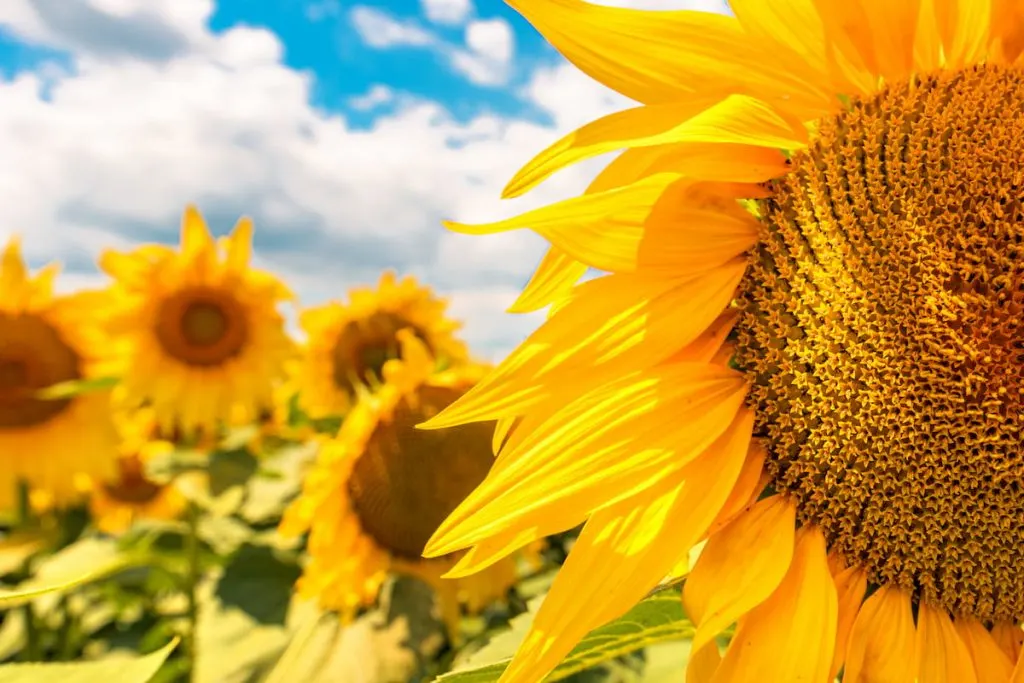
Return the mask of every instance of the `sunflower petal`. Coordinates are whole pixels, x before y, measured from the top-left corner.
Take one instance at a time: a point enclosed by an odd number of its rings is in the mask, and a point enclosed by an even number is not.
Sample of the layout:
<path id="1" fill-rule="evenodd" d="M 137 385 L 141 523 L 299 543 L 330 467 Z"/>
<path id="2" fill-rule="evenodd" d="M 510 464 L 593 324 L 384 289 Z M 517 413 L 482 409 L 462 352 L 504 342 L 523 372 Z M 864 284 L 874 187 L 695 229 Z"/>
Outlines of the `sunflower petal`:
<path id="1" fill-rule="evenodd" d="M 953 68 L 959 68 L 980 62 L 986 58 L 992 36 L 990 28 L 994 14 L 991 2 L 978 2 L 974 0 L 936 0 L 941 5 L 950 6 L 946 13 L 945 30 L 950 37 L 947 40 L 947 65 Z"/>
<path id="2" fill-rule="evenodd" d="M 775 0 L 769 3 L 762 0 L 730 0 L 729 6 L 748 34 L 770 49 L 779 61 L 788 65 L 792 73 L 797 74 L 805 81 L 818 83 L 827 82 L 827 76 L 819 70 L 827 64 L 824 25 L 812 0 Z"/>
<path id="3" fill-rule="evenodd" d="M 711 646 L 710 645 L 697 650 L 692 650 L 686 665 L 686 676 L 685 683 L 710 683 L 716 671 L 721 664 L 722 658 L 717 645 Z"/>
<path id="4" fill-rule="evenodd" d="M 591 630 L 623 614 L 664 578 L 701 535 L 725 500 L 741 468 L 747 449 L 753 424 L 753 413 L 742 410 L 727 431 L 698 459 L 681 471 L 682 484 L 669 484 L 596 512 L 587 523 L 536 616 L 529 634 L 501 680 L 506 683 L 514 681 L 539 681 Z M 599 601 L 579 600 L 580 595 L 601 596 Z"/>
<path id="5" fill-rule="evenodd" d="M 752 610 L 739 622 L 736 633 L 713 678 L 713 683 L 759 683 L 763 681 L 825 681 L 832 661 L 837 623 L 837 595 L 826 560 L 826 544 L 823 534 L 815 527 L 804 527 L 799 530 L 788 572 L 770 597 Z"/>
<path id="6" fill-rule="evenodd" d="M 884 585 L 864 602 L 854 622 L 847 649 L 843 683 L 914 683 L 918 668 L 917 661 L 914 622 L 909 595 L 901 589 Z"/>
<path id="7" fill-rule="evenodd" d="M 580 0 L 507 0 L 508 4 L 519 12 L 568 60 L 594 79 L 627 96 L 647 104 L 687 99 L 706 91 L 762 93 L 766 96 L 788 99 L 804 106 L 819 105 L 825 96 L 810 84 L 794 77 L 761 46 L 752 43 L 734 18 L 713 13 L 690 11 L 646 11 L 594 5 Z"/>
<path id="8" fill-rule="evenodd" d="M 954 624 L 957 633 L 969 652 L 973 665 L 977 683 L 1006 683 L 1010 680 L 1013 669 L 1013 664 L 1007 655 L 999 648 L 991 634 L 981 623 L 971 617 L 959 617 Z"/>
<path id="9" fill-rule="evenodd" d="M 513 197 L 521 195 L 557 171 L 579 161 L 615 150 L 678 143 L 738 143 L 764 147 L 792 149 L 804 147 L 807 140 L 806 130 L 762 101 L 743 95 L 731 95 L 720 101 L 695 98 L 683 104 L 670 104 L 633 108 L 611 114 L 590 123 L 563 138 L 539 154 L 518 172 L 505 189 L 503 197 Z"/>
<path id="10" fill-rule="evenodd" d="M 509 313 L 525 313 L 535 311 L 547 306 L 567 293 L 587 271 L 587 266 L 574 259 L 564 252 L 552 246 L 546 253 L 533 275 L 516 300 L 508 310 Z"/>
<path id="11" fill-rule="evenodd" d="M 252 254 L 253 222 L 251 218 L 243 217 L 238 220 L 227 244 L 226 266 L 229 271 L 238 273 L 245 271 L 249 264 Z"/>
<path id="12" fill-rule="evenodd" d="M 785 576 L 793 556 L 795 520 L 795 507 L 779 495 L 761 501 L 709 539 L 688 578 L 684 588 L 683 597 L 687 612 L 698 628 L 692 642 L 692 651 L 698 651 L 709 643 L 729 625 L 769 597 L 776 589 Z"/>
<path id="13" fill-rule="evenodd" d="M 845 660 L 847 646 L 853 625 L 863 601 L 867 586 L 867 578 L 865 572 L 859 567 L 854 566 L 840 569 L 833 574 L 838 598 L 838 617 L 835 648 L 832 665 L 830 671 L 829 680 L 834 680 Z"/>
<path id="14" fill-rule="evenodd" d="M 610 275 L 579 285 L 573 298 L 514 351 L 495 370 L 446 409 L 419 427 L 434 429 L 472 421 L 488 420 L 525 412 L 554 395 L 586 389 L 621 375 L 625 370 L 657 363 L 698 338 L 728 305 L 747 265 L 739 258 L 698 277 L 681 281 L 635 274 Z"/>
<path id="15" fill-rule="evenodd" d="M 476 573 L 490 566 L 530 543 L 545 536 L 536 529 L 527 529 L 511 533 L 500 534 L 484 540 L 470 548 L 448 572 L 442 578 L 449 579 L 462 578 Z"/>
<path id="16" fill-rule="evenodd" d="M 1000 648 L 1013 662 L 1017 662 L 1022 650 L 1022 645 L 1024 645 L 1024 631 L 1016 624 L 1005 622 L 997 622 L 993 627 L 991 632 L 994 640 Z"/>
<path id="17" fill-rule="evenodd" d="M 969 650 L 958 635 L 948 614 L 941 608 L 937 608 L 922 600 L 918 609 L 916 646 L 919 658 L 919 668 L 916 683 L 977 683 Z"/>
<path id="18" fill-rule="evenodd" d="M 864 9 L 868 26 L 874 43 L 874 52 L 877 58 L 880 75 L 890 82 L 904 79 L 913 72 L 914 45 L 921 0 L 902 0 L 896 3 L 889 0 L 861 0 L 860 4 Z"/>
<path id="19" fill-rule="evenodd" d="M 515 452 L 504 452 L 483 482 L 443 522 L 427 546 L 426 556 L 436 556 L 477 543 L 493 534 L 534 526 L 549 529 L 555 520 L 564 525 L 563 512 L 574 516 L 569 520 L 578 523 L 594 510 L 626 497 L 678 471 L 712 444 L 730 424 L 742 404 L 746 390 L 744 378 L 731 370 L 698 364 L 678 364 L 629 375 L 580 397 L 565 406 L 515 444 Z"/>
<path id="20" fill-rule="evenodd" d="M 750 446 L 744 466 L 733 490 L 714 523 L 708 528 L 708 536 L 716 533 L 730 523 L 756 502 L 757 497 L 764 488 L 764 473 L 763 468 L 766 457 L 766 450 L 761 443 L 754 441 Z"/>
<path id="21" fill-rule="evenodd" d="M 181 246 L 183 254 L 192 256 L 207 252 L 215 248 L 215 244 L 206 224 L 197 208 L 193 205 L 188 205 L 185 210 L 182 221 L 181 232 Z"/>

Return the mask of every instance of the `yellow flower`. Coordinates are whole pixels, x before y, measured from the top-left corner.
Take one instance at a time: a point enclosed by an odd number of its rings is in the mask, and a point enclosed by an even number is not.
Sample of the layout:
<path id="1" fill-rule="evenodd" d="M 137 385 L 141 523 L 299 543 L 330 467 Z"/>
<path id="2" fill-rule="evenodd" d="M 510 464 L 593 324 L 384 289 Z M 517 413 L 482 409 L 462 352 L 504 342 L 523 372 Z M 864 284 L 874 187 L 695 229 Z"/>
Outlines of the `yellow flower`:
<path id="1" fill-rule="evenodd" d="M 176 519 L 184 510 L 188 501 L 172 484 L 153 482 L 145 475 L 145 463 L 151 458 L 173 449 L 173 444 L 157 439 L 157 425 L 153 410 L 144 408 L 133 412 L 120 411 L 114 415 L 121 438 L 117 476 L 108 480 L 99 480 L 93 483 L 90 499 L 90 513 L 98 529 L 109 534 L 122 534 L 138 519 L 165 520 Z"/>
<path id="2" fill-rule="evenodd" d="M 31 277 L 22 259 L 19 239 L 10 239 L 0 258 L 0 455 L 4 459 L 0 474 L 0 510 L 14 510 L 19 481 L 24 481 L 36 498 L 51 504 L 63 504 L 83 493 L 78 483 L 82 476 L 112 473 L 116 457 L 117 436 L 109 416 L 110 391 L 95 391 L 62 398 L 49 399 L 37 396 L 38 391 L 58 384 L 107 376 L 110 371 L 107 342 L 93 322 L 104 301 L 102 293 L 84 292 L 69 296 L 53 296 L 53 285 L 58 267 L 50 265 Z"/>
<path id="3" fill-rule="evenodd" d="M 446 521 L 427 545 L 428 557 L 472 546 L 482 565 L 533 539 L 587 523 L 503 681 L 539 682 L 587 631 L 620 615 L 667 576 L 680 574 L 690 547 L 709 539 L 684 588 L 685 606 L 698 625 L 688 681 L 827 682 L 844 666 L 844 681 L 1009 681 L 1024 635 L 1024 554 L 1021 431 L 1024 426 L 1024 72 L 1019 59 L 1024 18 L 1018 6 L 984 0 L 843 1 L 839 0 L 730 0 L 735 17 L 689 11 L 655 12 L 604 7 L 573 0 L 510 0 L 571 62 L 641 105 L 588 124 L 545 150 L 514 177 L 505 194 L 519 196 L 565 165 L 612 150 L 625 149 L 581 196 L 491 225 L 450 227 L 475 234 L 530 227 L 551 242 L 551 250 L 527 288 L 525 309 L 556 303 L 550 319 L 472 390 L 428 425 L 434 428 L 487 419 L 514 427 L 488 477 Z M 721 657 L 712 639 L 734 621 L 738 631 Z M 587 265 L 610 274 L 574 287 Z"/>
<path id="4" fill-rule="evenodd" d="M 126 254 L 107 250 L 101 258 L 101 267 L 116 280 L 117 305 L 111 315 L 110 328 L 126 346 L 124 384 L 127 405 L 152 405 L 162 430 L 170 434 L 177 428 L 187 434 L 200 430 L 211 431 L 241 411 L 253 418 L 270 405 L 273 379 L 282 376 L 284 363 L 293 351 L 277 304 L 291 295 L 282 283 L 271 275 L 250 268 L 252 221 L 241 218 L 231 236 L 216 244 L 196 208 L 187 207 L 183 220 L 180 253 L 164 246 L 146 245 Z"/>
<path id="5" fill-rule="evenodd" d="M 441 580 L 441 576 L 454 566 L 456 558 L 422 559 L 423 545 L 441 521 L 484 477 L 493 460 L 489 426 L 472 425 L 442 432 L 418 431 L 413 425 L 435 414 L 468 389 L 483 374 L 482 366 L 462 365 L 437 373 L 434 359 L 411 330 L 399 331 L 403 360 L 390 360 L 382 368 L 384 383 L 377 393 L 362 392 L 335 439 L 324 442 L 315 464 L 305 477 L 302 495 L 286 510 L 280 531 L 290 537 L 309 530 L 308 549 L 311 558 L 297 587 L 302 597 L 317 597 L 323 607 L 340 611 L 345 618 L 374 601 L 388 571 L 412 573 L 437 587 L 445 619 L 454 632 L 461 604 L 474 611 L 503 596 L 516 579 L 514 559 L 506 559 L 482 575 L 459 581 Z"/>
<path id="6" fill-rule="evenodd" d="M 408 327 L 417 335 L 435 357 L 454 362 L 465 360 L 467 356 L 466 346 L 453 336 L 461 324 L 445 317 L 446 301 L 435 297 L 430 288 L 419 285 L 411 275 L 397 281 L 394 272 L 384 272 L 376 288 L 358 288 L 350 290 L 347 304 L 331 303 L 304 311 L 300 317 L 300 324 L 307 337 L 306 346 L 300 360 L 293 365 L 292 382 L 299 393 L 299 407 L 313 418 L 344 414 L 355 397 L 358 387 L 378 383 L 383 365 L 388 359 L 397 357 L 400 351 L 396 333 Z"/>

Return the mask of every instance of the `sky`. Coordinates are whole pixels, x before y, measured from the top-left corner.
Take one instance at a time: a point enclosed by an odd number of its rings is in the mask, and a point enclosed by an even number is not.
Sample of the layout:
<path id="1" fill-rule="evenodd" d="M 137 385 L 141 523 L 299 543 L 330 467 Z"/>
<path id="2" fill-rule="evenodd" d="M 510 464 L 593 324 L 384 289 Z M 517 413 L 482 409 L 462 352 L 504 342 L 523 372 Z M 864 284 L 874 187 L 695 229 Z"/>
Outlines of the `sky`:
<path id="1" fill-rule="evenodd" d="M 384 268 L 415 275 L 450 300 L 450 314 L 464 322 L 463 335 L 480 358 L 498 360 L 540 324 L 540 314 L 505 314 L 544 253 L 544 241 L 525 231 L 488 236 L 465 236 L 444 231 L 442 219 L 484 223 L 579 193 L 606 158 L 561 171 L 522 199 L 500 200 L 500 189 L 519 167 L 558 138 L 592 119 L 635 104 L 583 76 L 555 52 L 524 19 L 499 0 L 2 0 L 0 8 L 0 242 L 18 233 L 31 266 L 63 262 L 62 291 L 105 284 L 94 263 L 103 248 L 126 249 L 145 242 L 176 243 L 183 206 L 196 203 L 217 235 L 227 234 L 241 214 L 254 218 L 256 264 L 288 282 L 304 308 L 340 298 L 354 285 L 375 283 Z M 603 4 L 658 9 L 727 11 L 724 0 L 599 0 Z"/>

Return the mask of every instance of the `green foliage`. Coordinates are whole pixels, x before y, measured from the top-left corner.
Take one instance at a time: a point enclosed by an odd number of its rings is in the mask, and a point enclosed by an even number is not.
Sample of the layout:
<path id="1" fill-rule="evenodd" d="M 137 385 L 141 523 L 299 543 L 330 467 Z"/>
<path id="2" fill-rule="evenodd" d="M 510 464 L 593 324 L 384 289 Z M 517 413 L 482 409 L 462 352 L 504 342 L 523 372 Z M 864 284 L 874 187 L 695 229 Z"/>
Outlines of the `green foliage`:
<path id="1" fill-rule="evenodd" d="M 58 400 L 72 398 L 78 395 L 99 391 L 104 391 L 113 388 L 120 381 L 118 377 L 101 377 L 88 379 L 67 381 L 49 386 L 36 392 L 35 397 L 44 400 Z"/>
<path id="2" fill-rule="evenodd" d="M 175 639 L 160 649 L 142 657 L 127 657 L 94 662 L 9 664 L 0 666 L 0 683 L 95 683 L 99 681 L 106 683 L 145 683 L 150 682 L 179 642 Z"/>
<path id="3" fill-rule="evenodd" d="M 564 680 L 573 675 L 655 644 L 692 637 L 694 628 L 683 612 L 679 589 L 673 587 L 655 593 L 637 605 L 622 617 L 593 631 L 581 641 L 548 678 L 549 682 Z M 490 644 L 473 655 L 457 670 L 439 677 L 437 683 L 491 683 L 497 681 L 515 650 L 524 638 L 533 616 L 531 612 L 513 619 L 511 630 L 496 637 Z"/>

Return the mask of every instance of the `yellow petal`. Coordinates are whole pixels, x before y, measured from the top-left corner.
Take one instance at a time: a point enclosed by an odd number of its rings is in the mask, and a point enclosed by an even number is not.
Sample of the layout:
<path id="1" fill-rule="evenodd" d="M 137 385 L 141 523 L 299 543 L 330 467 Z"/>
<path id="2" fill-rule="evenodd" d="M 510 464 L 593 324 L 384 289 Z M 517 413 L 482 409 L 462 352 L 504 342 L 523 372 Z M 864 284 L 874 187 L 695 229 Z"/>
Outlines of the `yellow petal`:
<path id="1" fill-rule="evenodd" d="M 494 534 L 532 527 L 549 529 L 554 522 L 578 524 L 590 512 L 633 494 L 677 471 L 715 442 L 732 421 L 745 396 L 746 385 L 741 375 L 725 368 L 696 364 L 678 364 L 629 375 L 580 397 L 566 405 L 514 445 L 515 452 L 503 453 L 483 482 L 443 522 L 427 546 L 426 556 L 436 556 L 475 544 Z"/>
<path id="2" fill-rule="evenodd" d="M 21 254 L 21 236 L 14 235 L 8 241 L 0 260 L 0 290 L 5 296 L 14 299 L 24 296 L 24 289 L 28 281 L 28 272 Z"/>
<path id="3" fill-rule="evenodd" d="M 484 540 L 470 548 L 456 564 L 444 575 L 444 579 L 453 579 L 460 578 L 474 574 L 490 566 L 530 543 L 544 537 L 543 533 L 536 529 L 527 529 L 522 531 L 500 534 Z"/>
<path id="4" fill-rule="evenodd" d="M 718 517 L 708 530 L 708 535 L 716 533 L 730 523 L 740 515 L 755 504 L 758 496 L 765 486 L 763 466 L 766 458 L 766 450 L 762 444 L 756 441 L 751 443 L 744 467 L 730 497 L 724 505 Z"/>
<path id="5" fill-rule="evenodd" d="M 829 680 L 834 680 L 845 660 L 847 647 L 852 628 L 863 601 L 867 586 L 867 578 L 865 572 L 859 567 L 855 566 L 841 569 L 833 573 L 838 599 L 838 615 L 836 645 Z"/>
<path id="6" fill-rule="evenodd" d="M 912 73 L 916 30 L 920 11 L 920 0 L 902 0 L 895 2 L 888 0 L 861 0 L 860 5 L 864 8 L 868 26 L 873 37 L 874 49 L 880 73 L 887 81 L 892 82 L 907 78 Z"/>
<path id="7" fill-rule="evenodd" d="M 707 192 L 699 193 L 689 181 L 680 182 L 677 174 L 656 174 L 630 185 L 600 193 L 582 195 L 504 220 L 487 224 L 469 225 L 446 222 L 446 227 L 455 232 L 481 234 L 528 228 L 543 236 L 555 247 L 577 261 L 599 270 L 621 272 L 664 270 L 667 275 L 682 273 L 694 274 L 716 267 L 738 255 L 757 242 L 759 225 L 752 216 L 738 207 L 730 214 L 703 208 L 701 198 L 714 199 Z"/>
<path id="8" fill-rule="evenodd" d="M 680 362 L 690 362 L 709 363 L 719 350 L 740 316 L 738 311 L 730 309 L 724 312 L 699 336 L 692 342 L 668 359 L 665 363 Z"/>
<path id="9" fill-rule="evenodd" d="M 739 623 L 735 635 L 712 679 L 713 683 L 761 683 L 765 681 L 825 683 L 833 657 L 837 620 L 837 595 L 827 563 L 825 537 L 816 527 L 804 527 L 799 530 L 788 573 L 770 597 L 752 610 Z"/>
<path id="10" fill-rule="evenodd" d="M 226 262 L 228 270 L 236 273 L 243 272 L 248 266 L 252 255 L 253 222 L 251 218 L 243 217 L 237 223 L 228 242 Z"/>
<path id="11" fill-rule="evenodd" d="M 517 299 L 507 311 L 511 313 L 525 313 L 541 309 L 567 293 L 587 271 L 587 266 L 555 247 L 550 247 L 533 275 Z"/>
<path id="12" fill-rule="evenodd" d="M 742 466 L 753 424 L 753 413 L 742 410 L 729 428 L 702 457 L 683 470 L 681 483 L 664 485 L 596 512 L 586 524 L 544 601 L 522 646 L 501 679 L 503 683 L 540 681 L 590 630 L 622 615 L 660 582 L 703 533 L 726 498 Z"/>
<path id="13" fill-rule="evenodd" d="M 678 281 L 638 274 L 611 275 L 586 282 L 578 287 L 572 299 L 519 346 L 495 370 L 446 409 L 419 427 L 435 429 L 462 423 L 522 414 L 552 396 L 578 393 L 629 371 L 658 363 L 699 337 L 729 304 L 746 267 L 745 259 L 737 259 L 696 278 Z"/>
<path id="14" fill-rule="evenodd" d="M 944 609 L 935 607 L 922 600 L 918 607 L 917 630 L 917 649 L 919 660 L 917 683 L 977 683 L 969 650 L 958 635 L 949 616 Z"/>
<path id="15" fill-rule="evenodd" d="M 991 634 L 981 623 L 971 617 L 958 617 L 954 624 L 957 633 L 969 652 L 973 665 L 977 683 L 1006 683 L 1011 679 L 1013 664 L 1008 656 L 999 648 Z"/>
<path id="16" fill-rule="evenodd" d="M 760 93 L 806 106 L 819 105 L 828 98 L 818 89 L 792 75 L 765 50 L 748 39 L 736 19 L 719 14 L 691 11 L 647 11 L 600 6 L 576 0 L 507 0 L 508 4 L 522 14 L 567 59 L 594 79 L 627 96 L 644 103 L 654 103 L 683 100 L 705 91 Z"/>
<path id="17" fill-rule="evenodd" d="M 865 10 L 857 3 L 853 3 L 846 0 L 814 0 L 825 29 L 829 58 L 832 62 L 832 70 L 838 80 L 844 80 L 854 93 L 869 95 L 877 91 L 877 76 L 878 70 L 873 42 Z"/>
<path id="18" fill-rule="evenodd" d="M 1003 652 L 1007 654 L 1011 661 L 1016 662 L 1020 656 L 1022 648 L 1024 644 L 1024 631 L 1016 624 L 1005 622 L 997 622 L 992 629 L 992 635 L 997 644 Z"/>
<path id="19" fill-rule="evenodd" d="M 181 233 L 181 245 L 183 254 L 194 255 L 210 251 L 214 248 L 215 244 L 203 218 L 197 208 L 193 205 L 188 205 L 185 210 L 182 222 Z"/>
<path id="20" fill-rule="evenodd" d="M 787 65 L 791 73 L 798 74 L 804 81 L 816 83 L 828 83 L 827 73 L 823 72 L 827 64 L 824 25 L 812 0 L 775 0 L 768 2 L 761 0 L 730 0 L 729 6 L 748 34 L 769 49 L 778 61 Z"/>
<path id="21" fill-rule="evenodd" d="M 914 48 L 914 65 L 920 71 L 932 71 L 941 67 L 945 61 L 945 48 L 935 5 L 936 1 L 944 4 L 945 0 L 920 0 L 920 14 L 917 25 Z"/>
<path id="22" fill-rule="evenodd" d="M 786 573 L 793 555 L 795 523 L 795 507 L 779 495 L 761 501 L 746 513 L 709 538 L 686 582 L 683 594 L 686 611 L 698 628 L 692 642 L 692 651 L 697 651 L 707 645 L 727 627 L 766 599 L 776 590 Z"/>
<path id="23" fill-rule="evenodd" d="M 914 623 L 909 594 L 901 589 L 885 585 L 868 598 L 862 606 L 854 622 L 848 645 L 843 679 L 845 683 L 914 683 L 918 668 L 917 661 Z"/>
<path id="24" fill-rule="evenodd" d="M 693 99 L 681 104 L 668 104 L 634 108 L 614 113 L 592 122 L 563 138 L 542 152 L 519 171 L 506 188 L 503 197 L 520 196 L 558 170 L 584 159 L 621 149 L 680 143 L 738 143 L 764 147 L 790 149 L 802 148 L 807 140 L 806 130 L 762 101 L 743 95 L 731 95 L 721 101 Z"/>
<path id="25" fill-rule="evenodd" d="M 994 14 L 991 1 L 963 0 L 935 0 L 939 8 L 939 22 L 945 36 L 947 64 L 948 68 L 961 68 L 965 66 L 982 62 L 988 55 L 988 51 L 992 36 L 990 28 Z"/>
<path id="26" fill-rule="evenodd" d="M 718 645 L 710 645 L 697 650 L 692 650 L 686 665 L 686 683 L 710 683 L 722 660 Z"/>
<path id="27" fill-rule="evenodd" d="M 990 25 L 990 31 L 993 38 L 999 44 L 1003 58 L 1008 62 L 1015 62 L 1024 50 L 1024 24 L 1021 20 L 1024 15 L 1024 2 L 1020 0 L 993 0 L 991 8 L 992 18 Z"/>
<path id="28" fill-rule="evenodd" d="M 515 416 L 498 420 L 492 438 L 492 452 L 496 455 L 500 452 L 509 435 L 515 426 L 518 420 Z"/>

